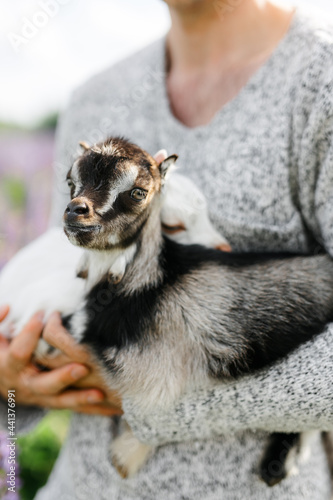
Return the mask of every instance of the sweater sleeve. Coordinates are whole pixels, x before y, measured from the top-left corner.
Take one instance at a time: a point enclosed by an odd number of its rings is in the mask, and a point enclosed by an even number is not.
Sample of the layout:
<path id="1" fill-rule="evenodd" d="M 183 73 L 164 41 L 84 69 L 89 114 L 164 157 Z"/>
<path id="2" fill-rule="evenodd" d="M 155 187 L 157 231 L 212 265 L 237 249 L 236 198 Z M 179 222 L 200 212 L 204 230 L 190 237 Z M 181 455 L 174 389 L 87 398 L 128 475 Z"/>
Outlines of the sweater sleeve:
<path id="1" fill-rule="evenodd" d="M 328 430 L 333 428 L 333 398 L 332 393 L 333 375 L 333 327 L 329 326 L 326 331 L 314 340 L 304 345 L 269 369 L 233 382 L 221 383 L 210 390 L 204 390 L 184 395 L 180 401 L 168 411 L 156 409 L 148 415 L 142 415 L 129 399 L 124 402 L 125 417 L 136 436 L 143 442 L 154 445 L 196 439 L 206 439 L 243 430 L 262 430 L 270 432 L 297 432 L 314 429 Z"/>
<path id="2" fill-rule="evenodd" d="M 302 214 L 304 223 L 309 234 L 333 257 L 333 213 L 332 209 L 333 203 L 333 70 L 330 63 L 321 78 L 319 88 L 314 88 L 304 82 L 299 104 L 300 111 L 295 114 L 298 121 L 295 120 L 294 131 L 294 152 L 296 186 L 295 184 L 298 207 Z M 324 60 L 321 65 L 326 65 Z"/>
<path id="3" fill-rule="evenodd" d="M 268 369 L 233 382 L 219 384 L 210 390 L 185 395 L 176 405 L 167 412 L 157 409 L 148 415 L 141 415 L 130 400 L 124 403 L 126 418 L 140 441 L 155 445 L 185 440 L 211 438 L 217 435 L 249 429 L 273 432 L 297 432 L 315 429 L 328 430 L 333 428 L 333 324 L 329 324 L 323 333 L 293 352 L 287 357 Z M 294 184 L 296 206 L 301 212 L 305 228 L 316 252 L 322 247 L 333 257 L 333 72 L 329 61 L 319 61 L 322 69 L 316 69 L 310 64 L 304 80 L 299 87 L 293 114 L 293 152 L 291 156 Z M 313 78 L 314 71 L 317 76 Z"/>

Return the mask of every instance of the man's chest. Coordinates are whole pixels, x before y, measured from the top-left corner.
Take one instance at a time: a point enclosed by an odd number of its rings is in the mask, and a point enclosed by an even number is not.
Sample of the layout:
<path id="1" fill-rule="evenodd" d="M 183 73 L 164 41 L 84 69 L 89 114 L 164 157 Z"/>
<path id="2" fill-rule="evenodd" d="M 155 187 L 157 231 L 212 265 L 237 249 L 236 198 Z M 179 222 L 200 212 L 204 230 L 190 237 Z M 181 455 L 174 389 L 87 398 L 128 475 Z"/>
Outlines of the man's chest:
<path id="1" fill-rule="evenodd" d="M 243 64 L 235 67 L 227 67 L 211 68 L 210 72 L 201 70 L 197 73 L 188 75 L 179 75 L 172 73 L 168 76 L 166 84 L 169 104 L 174 116 L 182 123 L 188 127 L 196 127 L 208 124 L 221 109 L 235 98 L 240 93 L 247 83 L 260 67 L 263 62 L 263 58 L 259 58 L 255 62 Z"/>
<path id="2" fill-rule="evenodd" d="M 234 248 L 239 250 L 308 252 L 308 237 L 297 203 L 298 190 L 297 161 L 293 152 L 293 139 L 292 128 L 287 115 L 270 116 L 270 121 L 255 115 L 255 110 L 253 116 L 232 116 L 226 113 L 216 123 L 216 128 L 212 134 L 199 134 L 195 137 L 168 137 L 168 131 L 160 139 L 160 147 L 168 147 L 172 143 L 172 152 L 178 154 L 180 172 L 190 177 L 203 192 L 207 199 L 211 219 L 216 226 L 226 237 Z"/>
<path id="3" fill-rule="evenodd" d="M 308 236 L 297 206 L 297 159 L 294 154 L 294 139 L 290 97 L 286 94 L 281 93 L 278 104 L 270 103 L 271 98 L 250 100 L 246 95 L 235 105 L 231 104 L 222 109 L 207 126 L 190 129 L 180 124 L 171 114 L 163 113 L 156 107 L 149 107 L 145 101 L 139 103 L 128 120 L 109 120 L 112 125 L 105 133 L 124 135 L 152 154 L 163 148 L 167 149 L 168 153 L 178 155 L 179 172 L 189 176 L 203 192 L 207 199 L 211 219 L 218 229 L 227 237 L 234 249 L 258 251 L 279 251 L 307 252 L 309 248 Z M 96 119 L 102 114 L 97 108 Z M 241 106 L 244 100 L 247 106 Z"/>

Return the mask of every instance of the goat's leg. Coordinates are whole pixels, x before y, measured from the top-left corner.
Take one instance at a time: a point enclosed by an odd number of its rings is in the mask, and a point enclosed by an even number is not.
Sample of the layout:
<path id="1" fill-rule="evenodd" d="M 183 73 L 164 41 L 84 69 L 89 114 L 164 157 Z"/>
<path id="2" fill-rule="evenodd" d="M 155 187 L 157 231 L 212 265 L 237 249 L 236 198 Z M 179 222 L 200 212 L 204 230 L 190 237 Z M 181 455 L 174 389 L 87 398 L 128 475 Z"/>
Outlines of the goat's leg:
<path id="1" fill-rule="evenodd" d="M 265 481 L 268 486 L 274 486 L 290 475 L 296 472 L 296 458 L 300 445 L 300 433 L 294 433 L 290 434 L 282 433 L 275 433 L 270 436 L 269 443 L 265 450 L 263 458 L 260 465 L 260 477 Z"/>
<path id="2" fill-rule="evenodd" d="M 311 443 L 313 439 L 317 435 L 319 431 L 310 431 L 301 433 L 275 433 L 270 436 L 269 444 L 265 450 L 260 466 L 260 477 L 265 481 L 268 486 L 273 486 L 277 484 L 287 477 L 294 475 L 298 473 L 298 465 L 307 461 L 309 457 Z"/>

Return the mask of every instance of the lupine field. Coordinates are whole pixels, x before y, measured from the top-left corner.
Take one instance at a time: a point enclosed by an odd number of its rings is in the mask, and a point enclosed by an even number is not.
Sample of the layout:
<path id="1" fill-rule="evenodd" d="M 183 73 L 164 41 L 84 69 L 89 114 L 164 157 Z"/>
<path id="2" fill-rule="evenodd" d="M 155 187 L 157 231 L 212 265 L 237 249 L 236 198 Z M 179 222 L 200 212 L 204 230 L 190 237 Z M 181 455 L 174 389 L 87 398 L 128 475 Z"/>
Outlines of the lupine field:
<path id="1" fill-rule="evenodd" d="M 5 264 L 19 249 L 44 232 L 47 226 L 50 209 L 52 188 L 52 165 L 54 141 L 54 127 L 35 131 L 8 130 L 0 130 L 0 270 Z M 8 492 L 6 483 L 8 470 L 8 458 L 7 435 L 6 430 L 0 430 L 0 498 L 4 500 L 32 500 L 38 488 L 45 484 L 66 434 L 69 418 L 69 412 L 50 412 L 31 433 L 20 437 L 17 442 L 18 458 L 17 470 L 19 474 L 17 484 L 19 491 L 15 493 Z"/>
<path id="2" fill-rule="evenodd" d="M 19 249 L 44 231 L 46 227 L 50 208 L 52 173 L 52 162 L 54 138 L 53 129 L 35 132 L 17 131 L 8 131 L 0 134 L 0 211 L 1 215 L 0 222 L 0 268 Z"/>

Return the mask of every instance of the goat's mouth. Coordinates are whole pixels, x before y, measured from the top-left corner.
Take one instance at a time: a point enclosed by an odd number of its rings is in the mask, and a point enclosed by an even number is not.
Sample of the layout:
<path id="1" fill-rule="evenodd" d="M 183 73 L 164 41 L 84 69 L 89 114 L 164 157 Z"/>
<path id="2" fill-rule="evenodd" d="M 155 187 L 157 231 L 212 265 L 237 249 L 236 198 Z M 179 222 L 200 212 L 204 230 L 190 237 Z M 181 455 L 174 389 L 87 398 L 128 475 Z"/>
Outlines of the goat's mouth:
<path id="1" fill-rule="evenodd" d="M 64 228 L 65 233 L 68 234 L 74 235 L 82 233 L 84 233 L 99 232 L 101 228 L 101 225 L 88 225 L 76 223 L 65 223 Z"/>

